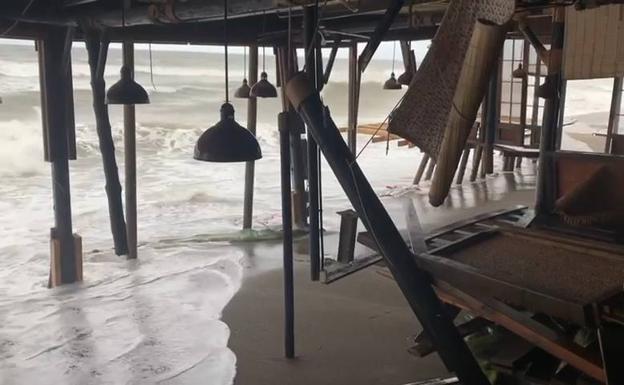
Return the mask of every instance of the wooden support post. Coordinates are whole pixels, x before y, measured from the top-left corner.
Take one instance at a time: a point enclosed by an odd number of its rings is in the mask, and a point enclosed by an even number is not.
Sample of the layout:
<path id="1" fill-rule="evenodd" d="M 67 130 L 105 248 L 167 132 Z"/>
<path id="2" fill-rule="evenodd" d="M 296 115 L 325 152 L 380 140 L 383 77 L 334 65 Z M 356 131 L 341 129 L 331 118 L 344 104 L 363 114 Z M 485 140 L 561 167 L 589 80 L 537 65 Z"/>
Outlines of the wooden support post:
<path id="1" fill-rule="evenodd" d="M 475 149 L 472 165 L 470 180 L 472 182 L 476 181 L 477 177 L 479 173 L 479 167 L 481 164 L 482 157 L 483 151 L 483 145 L 479 143 Z"/>
<path id="2" fill-rule="evenodd" d="M 71 83 L 71 54 L 72 30 L 68 28 L 50 27 L 44 39 L 38 41 L 38 55 L 39 61 L 43 125 L 47 160 L 51 163 L 52 181 L 52 190 L 54 205 L 54 227 L 51 231 L 51 257 L 49 287 L 70 283 L 82 280 L 82 251 L 79 237 L 72 233 L 72 221 L 69 166 L 70 150 L 70 127 L 73 123 L 73 115 L 69 116 L 68 111 L 73 111 L 73 93 L 67 82 Z"/>
<path id="3" fill-rule="evenodd" d="M 614 79 L 611 103 L 608 126 L 606 139 L 605 146 L 605 153 L 611 153 L 611 144 L 613 135 L 617 133 L 617 129 L 619 125 L 619 121 L 621 109 L 622 92 L 623 82 L 624 77 L 615 77 Z"/>
<path id="4" fill-rule="evenodd" d="M 244 207 L 243 220 L 243 229 L 252 229 L 253 205 L 254 189 L 255 167 L 255 161 L 246 162 L 245 173 Z M 258 46 L 256 44 L 249 46 L 249 62 L 248 83 L 254 85 L 258 80 Z M 257 98 L 247 98 L 247 129 L 254 135 L 256 135 L 257 115 Z"/>
<path id="5" fill-rule="evenodd" d="M 351 263 L 354 259 L 354 252 L 357 233 L 358 216 L 356 212 L 350 209 L 338 212 L 341 217 L 339 236 L 339 240 L 337 257 L 337 261 L 341 263 Z"/>
<path id="6" fill-rule="evenodd" d="M 357 43 L 353 42 L 349 47 L 348 52 L 349 59 L 348 82 L 348 145 L 352 153 L 355 154 L 357 150 L 357 133 L 358 115 L 359 99 L 360 77 L 360 73 L 357 68 L 358 64 L 357 55 Z"/>
<path id="7" fill-rule="evenodd" d="M 413 182 L 414 185 L 418 185 L 420 182 L 422 178 L 428 163 L 430 161 L 430 157 L 428 154 L 424 153 L 418 168 L 414 179 Z"/>
<path id="8" fill-rule="evenodd" d="M 317 144 L 308 127 L 307 132 L 307 153 L 308 175 L 308 196 L 309 202 L 308 206 L 309 212 L 309 251 L 311 274 L 312 281 L 318 281 L 320 277 L 321 264 L 320 245 L 320 220 L 319 201 L 320 197 L 319 186 L 319 153 Z M 315 88 L 320 91 L 323 82 L 323 78 L 319 76 L 319 70 L 320 64 L 318 60 L 320 49 L 315 35 L 316 29 L 318 8 L 314 7 L 305 7 L 303 17 L 303 26 L 306 64 L 305 62 L 306 73 L 310 79 L 315 79 Z"/>
<path id="9" fill-rule="evenodd" d="M 88 31 L 85 38 L 91 73 L 91 85 L 93 97 L 93 105 L 96 121 L 96 126 L 106 182 L 106 189 L 115 253 L 119 255 L 127 255 L 128 249 L 127 236 L 121 194 L 122 190 L 120 184 L 108 110 L 105 100 L 106 88 L 105 89 L 104 71 L 107 59 L 109 41 L 105 38 L 101 40 L 98 32 Z"/>
<path id="10" fill-rule="evenodd" d="M 124 150 L 125 182 L 126 225 L 128 248 L 128 259 L 136 259 L 138 255 L 137 220 L 137 184 L 136 161 L 136 117 L 134 105 L 123 105 L 124 125 Z M 123 42 L 123 64 L 131 69 L 132 76 L 134 77 L 134 45 L 130 42 Z"/>
<path id="11" fill-rule="evenodd" d="M 456 180 L 456 184 L 462 184 L 464 178 L 465 172 L 470 154 L 471 149 L 468 147 L 469 148 L 465 148 L 462 157 L 459 168 L 458 169 Z"/>
<path id="12" fill-rule="evenodd" d="M 294 341 L 294 290 L 293 255 L 292 210 L 290 193 L 291 191 L 290 169 L 289 128 L 290 123 L 289 112 L 283 112 L 278 115 L 278 125 L 280 136 L 281 193 L 282 216 L 283 232 L 283 261 L 284 283 L 284 307 L 285 356 L 288 358 L 294 358 L 295 354 Z"/>
<path id="13" fill-rule="evenodd" d="M 478 385 L 490 384 L 446 313 L 445 309 L 433 290 L 430 276 L 421 270 L 403 238 L 377 196 L 342 137 L 331 117 L 327 108 L 323 106 L 318 93 L 303 73 L 291 78 L 286 87 L 287 96 L 312 132 L 338 180 L 368 231 L 372 233 L 386 262 L 409 304 L 426 332 L 431 338 L 447 368 L 455 372 L 463 384 Z"/>
<path id="14" fill-rule="evenodd" d="M 424 180 L 427 181 L 431 180 L 433 174 L 435 169 L 436 163 L 434 159 L 430 159 L 428 166 L 426 171 Z"/>
<path id="15" fill-rule="evenodd" d="M 548 78 L 555 90 L 552 98 L 546 99 L 543 116 L 543 122 L 541 131 L 536 204 L 535 210 L 537 215 L 547 215 L 553 212 L 556 192 L 555 189 L 555 174 L 554 153 L 556 149 L 558 133 L 560 127 L 559 120 L 559 111 L 561 104 L 560 96 L 561 80 L 561 60 L 564 41 L 564 23 L 565 11 L 563 7 L 558 7 L 553 9 L 553 26 L 551 50 L 549 55 Z"/>
<path id="16" fill-rule="evenodd" d="M 484 127 L 484 136 L 483 161 L 485 173 L 489 174 L 493 173 L 493 147 L 500 118 L 500 101 L 499 97 L 500 81 L 500 60 L 499 58 L 497 68 L 492 73 L 488 87 L 486 101 L 486 119 Z"/>

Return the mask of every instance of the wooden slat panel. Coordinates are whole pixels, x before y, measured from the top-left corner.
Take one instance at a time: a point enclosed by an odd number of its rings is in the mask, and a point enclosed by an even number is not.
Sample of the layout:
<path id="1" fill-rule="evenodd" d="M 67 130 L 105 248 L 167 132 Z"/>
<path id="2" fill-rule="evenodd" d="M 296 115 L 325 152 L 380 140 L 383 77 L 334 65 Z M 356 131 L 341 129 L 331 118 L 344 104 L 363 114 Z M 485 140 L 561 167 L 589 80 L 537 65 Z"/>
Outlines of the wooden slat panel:
<path id="1" fill-rule="evenodd" d="M 624 25 L 624 10 L 622 5 L 613 4 L 589 10 L 578 11 L 571 7 L 566 10 L 566 33 L 564 49 L 564 78 L 569 79 L 584 79 L 613 77 L 624 75 Z"/>

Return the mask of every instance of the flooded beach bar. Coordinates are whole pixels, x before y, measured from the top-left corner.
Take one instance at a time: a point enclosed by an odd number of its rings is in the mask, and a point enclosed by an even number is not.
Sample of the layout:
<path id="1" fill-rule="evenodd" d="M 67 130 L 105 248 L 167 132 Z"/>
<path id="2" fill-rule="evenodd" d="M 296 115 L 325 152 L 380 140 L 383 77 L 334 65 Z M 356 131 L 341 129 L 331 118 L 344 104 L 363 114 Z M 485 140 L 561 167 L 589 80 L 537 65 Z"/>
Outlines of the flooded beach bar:
<path id="1" fill-rule="evenodd" d="M 255 175 L 263 152 L 256 137 L 259 99 L 280 97 L 281 110 L 274 120 L 279 139 L 282 266 L 279 319 L 283 357 L 277 358 L 256 347 L 242 346 L 240 378 L 260 378 L 263 385 L 298 376 L 294 362 L 311 353 L 298 347 L 297 308 L 310 315 L 317 286 L 332 300 L 342 297 L 331 290 L 369 292 L 368 281 L 404 298 L 395 307 L 411 310 L 421 330 L 412 338 L 408 355 L 417 356 L 426 364 L 436 352 L 448 377 L 427 384 L 624 384 L 624 250 L 622 232 L 624 221 L 621 114 L 622 78 L 624 74 L 624 5 L 619 1 L 595 0 L 560 1 L 516 0 L 385 1 L 175 0 L 62 0 L 47 2 L 13 0 L 0 4 L 0 29 L 2 37 L 35 40 L 39 66 L 44 159 L 51 164 L 54 222 L 50 235 L 50 288 L 83 281 L 82 238 L 73 231 L 69 163 L 77 158 L 71 51 L 73 44 L 84 43 L 88 58 L 92 104 L 103 171 L 114 254 L 140 260 L 137 204 L 136 109 L 151 102 L 148 93 L 135 81 L 134 43 L 212 45 L 225 46 L 224 100 L 219 121 L 202 134 L 188 156 L 208 163 L 245 162 L 242 228 L 250 231 L 253 222 Z M 563 150 L 567 88 L 576 80 L 613 78 L 610 112 L 601 153 Z M 420 164 L 413 164 L 418 198 L 405 198 L 401 208 L 388 208 L 357 161 L 365 149 L 383 140 L 388 150 L 391 142 L 423 153 Z M 380 91 L 407 89 L 382 123 L 360 123 L 362 78 L 381 44 L 390 41 L 400 52 L 402 73 L 392 73 Z M 265 344 L 276 333 L 254 322 L 250 309 L 248 326 L 241 325 L 247 306 L 274 319 L 275 296 L 260 309 L 255 297 L 274 291 L 266 281 L 257 278 L 258 292 L 244 287 L 225 315 L 237 345 Z M 534 169 L 535 194 L 527 204 L 493 208 L 478 199 L 465 207 L 454 203 L 458 196 L 518 175 Z M 342 128 L 323 96 L 339 52 L 348 57 L 347 124 Z M 333 237 L 324 234 L 323 175 L 331 172 L 351 205 L 340 212 L 340 231 Z M 123 108 L 124 187 L 120 180 L 109 113 L 110 108 Z M 245 64 L 243 85 L 230 93 L 228 47 L 243 47 Z M 108 87 L 104 75 L 111 43 L 123 43 L 120 81 Z M 305 317 L 304 341 L 333 334 L 318 312 Z M 425 232 L 421 212 L 442 206 L 452 220 Z M 246 99 L 246 128 L 237 123 L 230 97 Z M 432 40 L 425 57 L 417 64 L 412 42 Z M 361 383 L 385 383 L 362 368 L 354 371 Z M 245 369 L 254 359 L 271 367 L 276 378 L 267 379 L 261 364 Z M 297 232 L 308 237 L 304 253 L 294 247 Z M 325 363 L 328 385 L 341 362 Z M 266 61 L 275 62 L 276 74 L 267 74 Z M 371 136 L 367 143 L 358 143 L 358 134 Z M 302 306 L 296 300 L 299 287 L 304 292 Z M 355 254 L 355 247 L 368 250 L 365 256 Z M 338 246 L 334 256 L 327 245 Z"/>

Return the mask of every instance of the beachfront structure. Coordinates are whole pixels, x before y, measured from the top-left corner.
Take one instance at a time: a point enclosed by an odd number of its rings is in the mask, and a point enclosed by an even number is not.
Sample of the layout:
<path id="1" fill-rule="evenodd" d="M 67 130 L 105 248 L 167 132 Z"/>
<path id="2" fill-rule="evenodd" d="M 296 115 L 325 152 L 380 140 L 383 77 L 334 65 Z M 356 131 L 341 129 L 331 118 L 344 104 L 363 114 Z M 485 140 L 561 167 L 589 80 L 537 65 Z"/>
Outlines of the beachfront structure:
<path id="1" fill-rule="evenodd" d="M 51 235 L 50 287 L 82 280 L 81 239 L 72 230 L 68 161 L 76 158 L 70 48 L 75 40 L 85 41 L 89 56 L 94 111 L 104 166 L 111 225 L 116 254 L 136 257 L 136 211 L 134 149 L 134 102 L 124 105 L 126 168 L 126 216 L 122 207 L 121 190 L 113 146 L 103 77 L 109 42 L 123 41 L 125 76 L 132 75 L 134 42 L 249 45 L 249 81 L 253 86 L 258 77 L 258 46 L 274 48 L 283 108 L 276 121 L 280 133 L 285 292 L 285 356 L 295 357 L 293 319 L 292 226 L 309 227 L 311 278 L 345 276 L 382 258 L 423 327 L 418 346 L 430 346 L 465 385 L 490 383 L 462 337 L 495 322 L 540 349 L 514 358 L 509 369 L 571 384 L 581 376 L 597 383 L 624 384 L 624 371 L 619 362 L 624 346 L 624 319 L 621 312 L 624 275 L 621 240 L 622 206 L 621 138 L 618 132 L 624 64 L 623 9 L 618 1 L 462 0 L 440 1 L 300 1 L 250 0 L 126 1 L 71 0 L 47 2 L 12 0 L 0 4 L 0 27 L 5 37 L 36 39 L 39 54 L 45 159 L 52 164 L 55 225 Z M 513 169 L 516 158 L 538 158 L 539 176 L 535 210 L 514 209 L 458 224 L 430 235 L 422 234 L 415 211 L 407 209 L 408 237 L 399 232 L 355 160 L 360 79 L 381 41 L 401 41 L 405 70 L 412 73 L 408 91 L 389 121 L 387 130 L 424 150 L 431 163 L 419 166 L 420 176 L 428 166 L 431 183 L 428 200 L 436 207 L 445 201 L 457 169 L 465 169 L 471 149 L 475 149 L 473 174 L 480 164 L 484 174 L 492 173 L 494 149 L 504 152 L 506 170 Z M 600 155 L 560 151 L 565 82 L 569 80 L 614 77 L 614 91 L 605 153 Z M 319 176 L 319 147 L 356 211 L 344 214 L 345 218 L 358 218 L 368 229 L 357 238 L 379 252 L 380 258 L 358 263 L 351 262 L 353 225 L 345 224 L 345 242 L 338 269 L 325 264 L 320 250 L 322 245 Z M 329 78 L 337 50 L 349 50 L 349 118 L 346 144 L 318 95 Z M 407 42 L 433 38 L 432 45 L 418 72 Z M 251 224 L 254 164 L 247 163 L 245 227 Z M 462 308 L 481 321 L 456 327 L 452 321 Z M 248 131 L 255 132 L 256 99 L 248 99 Z M 333 48 L 327 66 L 322 63 L 321 46 Z M 573 338 L 584 333 L 594 337 L 582 344 Z M 296 48 L 303 48 L 305 63 L 297 63 Z M 357 43 L 366 44 L 358 53 Z"/>

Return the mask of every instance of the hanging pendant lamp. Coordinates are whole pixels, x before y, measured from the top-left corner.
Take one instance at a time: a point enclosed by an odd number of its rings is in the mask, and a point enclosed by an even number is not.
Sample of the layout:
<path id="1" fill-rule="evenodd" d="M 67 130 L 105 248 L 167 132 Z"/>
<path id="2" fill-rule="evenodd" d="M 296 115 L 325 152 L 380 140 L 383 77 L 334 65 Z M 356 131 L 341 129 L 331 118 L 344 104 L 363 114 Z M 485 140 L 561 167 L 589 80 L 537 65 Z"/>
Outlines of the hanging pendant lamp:
<path id="1" fill-rule="evenodd" d="M 262 78 L 258 82 L 251 87 L 250 94 L 251 97 L 269 98 L 277 97 L 277 90 L 275 86 L 268 81 L 268 76 L 266 72 L 265 66 L 266 56 L 265 50 L 265 46 L 263 44 L 262 51 L 263 58 L 262 61 L 262 70 L 260 78 Z M 263 15 L 263 33 L 265 28 L 265 15 Z"/>
<path id="2" fill-rule="evenodd" d="M 410 69 L 410 71 L 406 71 L 400 75 L 399 76 L 397 79 L 397 80 L 400 85 L 404 85 L 409 86 L 413 77 L 413 73 Z"/>
<path id="3" fill-rule="evenodd" d="M 393 48 L 392 71 L 389 79 L 384 82 L 383 87 L 384 90 L 400 90 L 402 87 L 395 77 L 394 68 L 395 64 L 396 42 L 395 40 L 393 47 Z"/>
<path id="4" fill-rule="evenodd" d="M 132 71 L 130 67 L 123 65 L 121 68 L 121 79 L 110 87 L 106 95 L 106 104 L 113 104 L 130 105 L 139 104 L 149 104 L 149 97 L 145 89 L 140 85 L 134 81 Z M 125 29 L 125 2 L 122 0 L 122 29 Z"/>
<path id="5" fill-rule="evenodd" d="M 526 78 L 528 75 L 527 71 L 524 69 L 522 64 L 518 64 L 518 66 L 512 73 L 513 78 L 517 78 L 522 79 Z"/>
<path id="6" fill-rule="evenodd" d="M 220 113 L 220 121 L 208 129 L 199 137 L 194 150 L 194 159 L 203 161 L 218 162 L 243 162 L 256 160 L 262 157 L 261 150 L 258 142 L 254 135 L 248 130 L 236 122 L 234 116 L 234 108 L 229 102 L 228 51 L 227 24 L 228 9 L 227 6 L 227 0 L 224 0 L 224 36 L 225 58 L 225 103 L 221 106 Z"/>
<path id="7" fill-rule="evenodd" d="M 244 47 L 244 60 L 243 79 L 242 84 L 235 92 L 234 96 L 237 98 L 249 98 L 250 96 L 250 92 L 251 88 L 249 87 L 248 82 L 245 76 L 246 70 L 246 60 L 247 62 L 246 55 L 246 47 Z"/>

